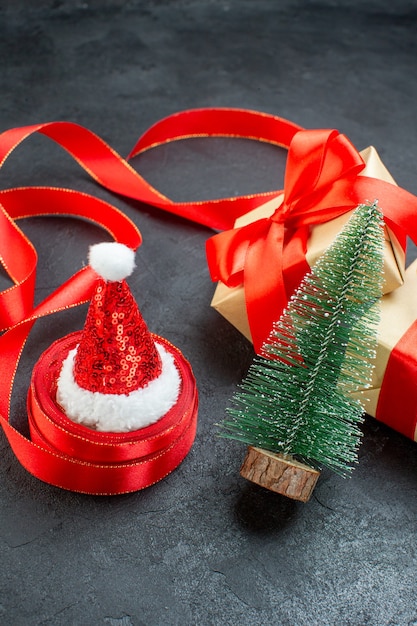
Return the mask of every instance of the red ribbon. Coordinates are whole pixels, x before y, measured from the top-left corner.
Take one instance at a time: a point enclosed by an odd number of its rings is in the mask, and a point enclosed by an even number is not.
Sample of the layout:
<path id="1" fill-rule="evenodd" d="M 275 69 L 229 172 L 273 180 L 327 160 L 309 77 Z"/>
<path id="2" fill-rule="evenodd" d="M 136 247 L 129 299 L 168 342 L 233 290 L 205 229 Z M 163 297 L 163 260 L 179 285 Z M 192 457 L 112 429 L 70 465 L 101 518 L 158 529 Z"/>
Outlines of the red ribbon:
<path id="1" fill-rule="evenodd" d="M 222 230 L 233 227 L 235 219 L 278 194 L 273 192 L 198 202 L 174 202 L 159 192 L 146 181 L 118 154 L 99 137 L 82 126 L 67 122 L 54 122 L 11 129 L 0 134 L 0 165 L 21 142 L 35 133 L 43 134 L 53 140 L 70 153 L 73 157 L 99 184 L 113 192 L 168 211 L 214 229 Z M 132 157 L 158 145 L 183 138 L 214 136 L 238 137 L 266 142 L 276 145 L 287 147 L 295 133 L 301 129 L 298 125 L 276 116 L 241 109 L 216 108 L 218 109 L 198 109 L 186 111 L 165 118 L 150 128 L 137 142 L 129 156 Z"/>
<path id="2" fill-rule="evenodd" d="M 416 389 L 417 371 L 417 355 L 416 351 L 417 339 L 417 321 L 415 321 L 394 347 L 390 354 L 380 391 L 375 416 L 377 420 L 382 422 L 404 435 L 414 440 L 416 435 L 417 421 L 417 393 Z"/>
<path id="3" fill-rule="evenodd" d="M 46 462 L 42 464 L 42 479 L 67 489 L 98 495 L 110 495 L 130 492 L 145 488 L 160 480 L 175 469 L 188 453 L 195 438 L 197 418 L 198 400 L 195 382 L 190 366 L 178 349 L 161 337 L 153 336 L 174 358 L 181 377 L 181 387 L 178 400 L 172 409 L 156 423 L 131 433 L 109 433 L 97 432 L 68 419 L 56 402 L 56 386 L 63 359 L 80 342 L 81 330 L 59 340 L 43 353 L 33 372 L 28 402 L 28 415 L 32 441 L 61 459 L 61 468 Z"/>
<path id="4" fill-rule="evenodd" d="M 289 275 L 294 276 L 291 267 L 298 264 L 299 272 L 305 269 L 304 254 L 309 227 L 339 215 L 367 199 L 379 198 L 388 225 L 400 236 L 407 234 L 417 243 L 416 198 L 402 189 L 381 181 L 357 175 L 363 164 L 349 141 L 335 131 L 304 131 L 297 125 L 275 116 L 238 109 L 196 109 L 171 116 L 155 124 L 140 138 L 131 152 L 133 156 L 162 143 L 190 137 L 215 136 L 243 137 L 288 147 L 292 141 L 285 179 L 285 198 L 282 206 L 270 220 L 262 220 L 238 232 L 233 228 L 236 218 L 280 195 L 280 191 L 201 202 L 175 203 L 148 184 L 127 162 L 95 134 L 78 125 L 66 122 L 56 122 L 12 129 L 0 134 L 0 165 L 22 141 L 34 133 L 45 135 L 59 144 L 101 185 L 114 192 L 154 206 L 218 230 L 233 229 L 228 233 L 217 235 L 208 245 L 211 273 L 232 285 L 244 276 L 253 333 L 257 348 L 270 322 L 262 322 L 261 301 L 267 297 L 275 298 L 273 316 L 277 317 L 284 298 L 282 274 L 289 290 Z M 141 241 L 140 233 L 131 221 L 111 205 L 93 197 L 70 190 L 47 188 L 23 188 L 0 191 L 0 259 L 14 285 L 0 294 L 0 330 L 8 329 L 0 338 L 0 421 L 16 455 L 26 469 L 43 480 L 66 488 L 89 492 L 94 488 L 80 475 L 73 486 L 70 477 L 75 464 L 71 456 L 51 450 L 46 444 L 30 442 L 10 425 L 10 405 L 13 383 L 19 360 L 29 332 L 37 319 L 85 302 L 90 298 L 94 277 L 88 268 L 82 269 L 33 309 L 37 256 L 34 247 L 17 226 L 15 220 L 26 216 L 67 214 L 89 219 L 107 229 L 116 240 L 136 249 Z M 214 252 L 230 242 L 232 247 L 225 257 L 214 257 Z M 121 488 L 118 479 L 106 492 L 115 493 Z M 283 250 L 283 268 L 277 263 L 277 251 Z"/>

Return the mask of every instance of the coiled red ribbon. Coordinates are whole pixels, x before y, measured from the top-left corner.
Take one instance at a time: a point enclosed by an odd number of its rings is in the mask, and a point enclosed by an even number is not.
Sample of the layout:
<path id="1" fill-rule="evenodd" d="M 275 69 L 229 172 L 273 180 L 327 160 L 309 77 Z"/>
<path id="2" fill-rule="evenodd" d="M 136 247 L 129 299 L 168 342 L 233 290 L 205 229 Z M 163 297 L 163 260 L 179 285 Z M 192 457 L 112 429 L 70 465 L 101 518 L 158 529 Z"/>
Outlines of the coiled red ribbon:
<path id="1" fill-rule="evenodd" d="M 281 190 L 260 194 L 200 202 L 175 203 L 152 187 L 121 157 L 96 135 L 81 126 L 66 122 L 56 122 L 12 129 L 0 134 L 0 165 L 22 141 L 34 133 L 45 135 L 59 144 L 101 185 L 114 192 L 160 208 L 218 230 L 232 230 L 215 236 L 208 243 L 209 267 L 214 280 L 220 279 L 227 284 L 244 283 L 251 329 L 257 350 L 272 322 L 264 312 L 270 308 L 276 318 L 294 279 L 293 267 L 305 268 L 304 254 L 308 226 L 329 220 L 352 208 L 365 199 L 379 199 L 387 223 L 402 241 L 408 234 L 417 244 L 417 199 L 406 191 L 388 183 L 358 175 L 363 166 L 361 159 L 349 141 L 336 131 L 304 131 L 298 125 L 278 117 L 257 112 L 237 109 L 197 109 L 176 114 L 157 123 L 142 136 L 130 153 L 131 157 L 160 144 L 189 137 L 218 136 L 250 138 L 290 148 L 285 178 L 284 202 L 272 217 L 238 231 L 233 228 L 236 219 L 250 210 L 281 194 Z M 136 249 L 141 242 L 140 232 L 127 217 L 107 203 L 85 194 L 63 189 L 29 187 L 0 191 L 0 260 L 13 281 L 13 286 L 0 294 L 0 329 L 7 330 L 0 338 L 0 420 L 15 454 L 26 469 L 46 482 L 74 490 L 96 493 L 82 473 L 73 484 L 71 478 L 75 461 L 64 452 L 27 440 L 9 422 L 12 387 L 20 356 L 30 330 L 38 318 L 81 304 L 90 298 L 94 278 L 89 268 L 82 269 L 33 309 L 37 257 L 34 247 L 14 222 L 19 218 L 46 214 L 78 216 L 89 219 L 107 229 L 116 240 Z M 121 493 L 120 479 L 110 480 L 106 493 Z M 272 304 L 265 309 L 266 298 Z"/>
<path id="2" fill-rule="evenodd" d="M 85 491 L 88 478 L 88 493 L 111 495 L 133 491 L 147 487 L 162 479 L 181 463 L 190 449 L 195 437 L 197 421 L 198 397 L 194 378 L 190 366 L 178 349 L 161 337 L 153 336 L 174 358 L 181 377 L 181 387 L 178 401 L 166 415 L 154 424 L 131 433 L 109 433 L 97 432 L 68 419 L 55 400 L 57 380 L 63 361 L 71 350 L 80 342 L 81 330 L 55 342 L 41 357 L 34 369 L 28 397 L 28 417 L 32 441 L 46 449 L 68 457 L 59 475 L 55 465 L 53 477 L 62 487 L 78 491 Z M 72 466 L 69 473 L 68 463 Z"/>

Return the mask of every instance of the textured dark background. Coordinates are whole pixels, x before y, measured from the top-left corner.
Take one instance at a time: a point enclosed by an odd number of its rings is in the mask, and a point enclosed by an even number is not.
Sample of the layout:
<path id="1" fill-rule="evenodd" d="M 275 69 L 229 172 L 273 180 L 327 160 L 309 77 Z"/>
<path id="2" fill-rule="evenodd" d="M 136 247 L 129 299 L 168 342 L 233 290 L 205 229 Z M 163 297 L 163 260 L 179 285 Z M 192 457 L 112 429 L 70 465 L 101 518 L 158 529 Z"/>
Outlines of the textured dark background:
<path id="1" fill-rule="evenodd" d="M 3 434 L 0 438 L 0 623 L 13 626 L 63 625 L 162 626 L 315 626 L 415 626 L 417 622 L 415 535 L 417 509 L 417 445 L 367 417 L 359 466 L 349 481 L 324 472 L 309 504 L 298 504 L 249 484 L 238 476 L 245 448 L 218 438 L 215 425 L 252 359 L 251 346 L 209 306 L 213 290 L 206 266 L 204 245 L 210 230 L 112 195 L 97 187 L 64 152 L 45 138 L 33 137 L 10 157 L 0 174 L 2 187 L 36 184 L 71 187 L 98 195 L 117 205 L 137 223 L 144 237 L 131 286 L 149 326 L 181 348 L 193 366 L 200 390 L 201 406 L 196 442 L 189 456 L 172 475 L 148 490 L 127 496 L 101 498 L 78 495 L 45 485 L 25 472 L 15 459 Z M 72 2 L 60 1 L 2 1 L 0 11 L 0 129 L 55 120 L 77 121 L 99 134 L 122 154 L 127 154 L 141 132 L 161 117 L 185 108 L 200 106 L 232 106 L 252 108 L 287 117 L 305 127 L 333 127 L 348 135 L 358 149 L 374 144 L 397 182 L 416 194 L 417 87 L 416 83 L 417 15 L 415 1 L 360 0 L 212 0 Z M 173 199 L 188 200 L 280 188 L 286 154 L 274 148 L 249 141 L 191 140 L 152 151 L 133 164 L 151 182 Z M 89 245 L 106 237 L 99 229 L 74 219 L 27 219 L 21 226 L 39 250 L 38 301 L 84 263 Z M 29 374 L 36 358 L 54 339 L 82 326 L 85 313 L 82 309 L 38 323 L 24 352 L 13 399 L 13 421 L 24 430 L 25 398 Z"/>

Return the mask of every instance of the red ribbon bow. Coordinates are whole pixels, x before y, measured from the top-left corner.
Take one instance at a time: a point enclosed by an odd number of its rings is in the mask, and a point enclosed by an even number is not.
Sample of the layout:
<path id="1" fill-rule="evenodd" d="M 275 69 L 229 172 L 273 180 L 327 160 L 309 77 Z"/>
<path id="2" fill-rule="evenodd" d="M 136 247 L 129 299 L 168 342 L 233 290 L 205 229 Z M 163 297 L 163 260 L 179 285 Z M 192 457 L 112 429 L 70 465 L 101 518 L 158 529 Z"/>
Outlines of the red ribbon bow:
<path id="1" fill-rule="evenodd" d="M 273 322 L 279 318 L 290 296 L 309 268 L 305 257 L 310 227 L 333 219 L 355 208 L 359 202 L 365 201 L 367 197 L 362 195 L 365 190 L 377 196 L 384 183 L 375 179 L 357 176 L 365 167 L 364 161 L 349 140 L 343 135 L 334 130 L 303 130 L 296 133 L 290 145 L 285 176 L 284 192 L 278 207 L 272 215 L 216 235 L 207 242 L 207 256 L 212 279 L 221 281 L 229 287 L 244 286 L 246 307 L 253 343 L 256 351 L 260 350 L 272 327 Z"/>

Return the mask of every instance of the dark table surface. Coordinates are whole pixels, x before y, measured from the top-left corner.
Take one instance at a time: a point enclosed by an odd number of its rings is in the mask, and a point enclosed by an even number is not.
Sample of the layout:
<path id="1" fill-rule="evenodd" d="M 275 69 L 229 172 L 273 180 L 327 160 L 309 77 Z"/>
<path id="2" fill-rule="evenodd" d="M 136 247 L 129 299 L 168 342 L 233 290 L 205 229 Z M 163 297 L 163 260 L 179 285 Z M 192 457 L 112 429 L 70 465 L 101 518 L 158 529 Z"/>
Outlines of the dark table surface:
<path id="1" fill-rule="evenodd" d="M 96 185 L 67 154 L 46 138 L 32 137 L 11 156 L 1 172 L 2 186 L 35 185 L 65 186 L 90 193 L 114 203 L 140 227 L 144 240 L 137 257 L 138 269 L 130 284 L 150 329 L 176 344 L 192 363 L 201 395 L 197 441 L 183 464 L 165 480 L 142 492 L 112 497 L 94 497 L 67 492 L 40 482 L 21 467 L 2 434 L 0 438 L 0 623 L 13 626 L 60 625 L 181 626 L 187 625 L 292 626 L 335 625 L 411 626 L 417 624 L 417 572 L 415 550 L 417 503 L 417 445 L 367 416 L 358 467 L 349 480 L 324 472 L 309 504 L 296 503 L 246 482 L 238 475 L 245 448 L 218 437 L 216 425 L 252 359 L 252 346 L 209 305 L 213 291 L 205 258 L 205 242 L 212 232 L 204 227 L 111 194 Z M 0 129 L 55 120 L 75 121 L 92 129 L 125 156 L 143 131 L 165 115 L 191 107 L 220 106 L 250 108 L 286 117 L 307 128 L 338 128 L 360 149 L 374 144 L 398 184 L 417 194 L 416 159 L 417 119 L 417 10 L 413 0 L 279 0 L 187 0 L 142 2 L 133 0 L 9 2 L 0 7 Z M 187 141 L 160 148 L 134 160 L 134 167 L 159 189 L 175 200 L 192 200 L 281 188 L 286 155 L 279 149 L 249 141 L 212 139 Z M 99 228 L 79 220 L 38 218 L 19 223 L 39 251 L 37 299 L 41 299 L 84 263 L 89 245 L 105 238 Z M 38 355 L 55 339 L 83 325 L 85 307 L 38 322 L 24 352 L 15 387 L 12 421 L 25 432 L 25 397 L 31 369 Z"/>

